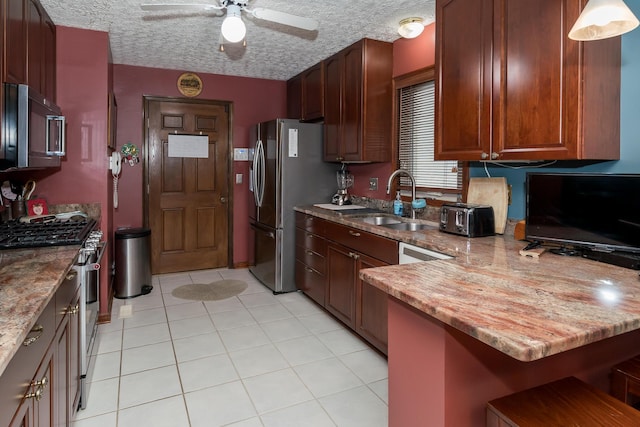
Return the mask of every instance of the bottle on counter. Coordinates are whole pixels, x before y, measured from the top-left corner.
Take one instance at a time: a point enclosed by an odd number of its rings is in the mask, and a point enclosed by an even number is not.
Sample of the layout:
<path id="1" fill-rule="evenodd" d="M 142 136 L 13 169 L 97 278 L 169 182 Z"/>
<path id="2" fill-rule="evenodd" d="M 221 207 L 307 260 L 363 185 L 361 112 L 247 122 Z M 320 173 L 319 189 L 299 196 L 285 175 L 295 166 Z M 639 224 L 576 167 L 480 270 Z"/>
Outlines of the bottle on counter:
<path id="1" fill-rule="evenodd" d="M 402 216 L 403 212 L 403 203 L 401 199 L 400 191 L 396 191 L 396 198 L 393 203 L 393 211 L 395 215 Z"/>

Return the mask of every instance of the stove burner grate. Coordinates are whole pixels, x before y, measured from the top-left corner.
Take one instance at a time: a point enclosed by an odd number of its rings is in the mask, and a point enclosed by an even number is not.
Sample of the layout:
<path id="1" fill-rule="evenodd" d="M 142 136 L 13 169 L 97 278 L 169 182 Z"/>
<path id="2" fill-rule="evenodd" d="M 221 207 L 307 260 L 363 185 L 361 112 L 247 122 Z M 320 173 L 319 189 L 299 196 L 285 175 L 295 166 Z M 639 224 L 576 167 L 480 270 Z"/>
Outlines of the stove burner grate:
<path id="1" fill-rule="evenodd" d="M 0 249 L 7 249 L 52 246 L 69 245 L 79 245 L 83 243 L 89 232 L 95 228 L 96 220 L 84 218 L 81 221 L 57 219 L 54 221 L 43 223 L 22 223 L 16 220 L 7 222 L 0 224 Z"/>

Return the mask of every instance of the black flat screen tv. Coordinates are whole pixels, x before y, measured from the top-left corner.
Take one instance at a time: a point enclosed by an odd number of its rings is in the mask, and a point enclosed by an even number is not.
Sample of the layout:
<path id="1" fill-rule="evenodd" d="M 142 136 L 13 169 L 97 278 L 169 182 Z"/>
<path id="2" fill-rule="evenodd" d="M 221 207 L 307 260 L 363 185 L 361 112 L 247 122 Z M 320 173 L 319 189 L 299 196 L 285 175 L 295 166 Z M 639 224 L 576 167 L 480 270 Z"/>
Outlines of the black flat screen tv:
<path id="1" fill-rule="evenodd" d="M 531 242 L 550 243 L 556 246 L 588 251 L 640 253 L 640 175 L 632 174 L 600 174 L 528 173 L 526 180 L 526 239 Z"/>

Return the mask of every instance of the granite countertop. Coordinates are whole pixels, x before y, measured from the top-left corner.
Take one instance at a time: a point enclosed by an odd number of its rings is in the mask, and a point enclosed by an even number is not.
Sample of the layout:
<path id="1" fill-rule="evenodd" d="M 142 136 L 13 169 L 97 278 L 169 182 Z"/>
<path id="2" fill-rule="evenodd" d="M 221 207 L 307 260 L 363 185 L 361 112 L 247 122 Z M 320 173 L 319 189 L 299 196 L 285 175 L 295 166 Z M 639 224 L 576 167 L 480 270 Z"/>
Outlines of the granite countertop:
<path id="1" fill-rule="evenodd" d="M 55 293 L 65 277 L 78 253 L 79 245 L 42 248 L 6 250 L 0 251 L 0 376 L 17 351 L 36 321 Z"/>
<path id="2" fill-rule="evenodd" d="M 640 328 L 640 282 L 637 271 L 581 258 L 560 256 L 545 252 L 538 259 L 520 256 L 518 251 L 525 246 L 524 242 L 514 240 L 512 236 L 496 236 L 477 238 L 466 238 L 441 232 L 436 229 L 413 232 L 396 231 L 365 223 L 355 215 L 341 215 L 329 210 L 313 207 L 298 207 L 298 211 L 454 256 L 451 260 L 441 260 L 361 270 L 360 276 L 371 284 L 429 316 L 461 331 L 520 361 L 533 361 Z"/>

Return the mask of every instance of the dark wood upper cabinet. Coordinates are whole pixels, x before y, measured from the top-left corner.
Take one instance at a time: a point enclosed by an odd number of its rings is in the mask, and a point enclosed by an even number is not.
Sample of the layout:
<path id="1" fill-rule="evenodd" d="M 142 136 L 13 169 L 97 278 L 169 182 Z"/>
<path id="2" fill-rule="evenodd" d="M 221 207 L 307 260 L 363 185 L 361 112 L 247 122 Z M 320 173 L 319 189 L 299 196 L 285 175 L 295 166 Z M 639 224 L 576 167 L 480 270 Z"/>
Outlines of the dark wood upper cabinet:
<path id="1" fill-rule="evenodd" d="M 11 83 L 23 83 L 27 82 L 27 48 L 28 16 L 27 1 L 23 0 L 7 0 L 4 19 L 4 25 L 5 29 L 4 33 L 3 48 L 5 61 L 3 71 L 3 81 Z"/>
<path id="2" fill-rule="evenodd" d="M 287 81 L 287 118 L 298 119 L 307 122 L 312 122 L 321 121 L 324 116 L 324 72 L 323 63 L 321 62 L 297 75 Z"/>
<path id="3" fill-rule="evenodd" d="M 295 76 L 287 81 L 287 118 L 300 120 L 302 117 L 302 77 L 300 74 Z"/>
<path id="4" fill-rule="evenodd" d="M 436 160 L 606 160 L 619 158 L 620 37 L 594 42 L 575 42 L 566 36 L 586 1 L 581 0 L 437 0 L 436 11 Z"/>
<path id="5" fill-rule="evenodd" d="M 324 61 L 324 106 L 325 110 L 324 117 L 325 129 L 324 160 L 332 162 L 380 162 L 389 161 L 391 157 L 392 91 L 392 44 L 368 39 L 363 39 L 334 55 Z"/>
<path id="6" fill-rule="evenodd" d="M 3 72 L 3 81 L 8 82 L 29 85 L 48 99 L 55 101 L 56 51 L 55 25 L 38 0 L 7 0 L 3 18 L 4 36 L 2 43 L 5 61 L 2 68 Z"/>

